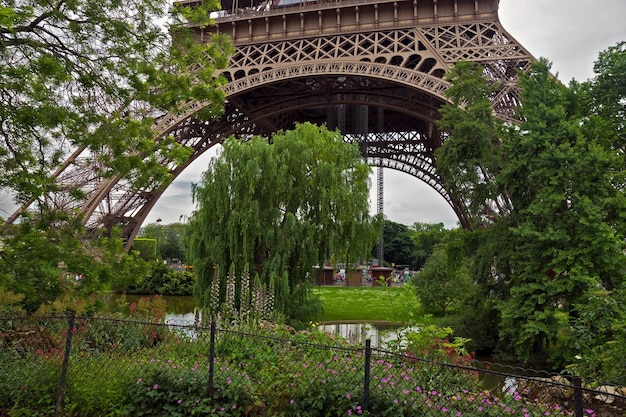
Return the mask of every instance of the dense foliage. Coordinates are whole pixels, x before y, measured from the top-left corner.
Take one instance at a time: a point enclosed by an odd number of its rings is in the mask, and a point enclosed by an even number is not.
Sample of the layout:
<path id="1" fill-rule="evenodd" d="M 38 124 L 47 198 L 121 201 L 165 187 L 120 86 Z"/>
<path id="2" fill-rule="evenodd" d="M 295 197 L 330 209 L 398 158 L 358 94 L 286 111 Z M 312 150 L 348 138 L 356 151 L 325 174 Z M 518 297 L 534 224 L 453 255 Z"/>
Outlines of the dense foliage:
<path id="1" fill-rule="evenodd" d="M 57 228 L 40 222 L 26 221 L 4 230 L 10 232 L 4 235 L 0 260 L 0 287 L 15 294 L 21 294 L 20 309 L 30 314 L 38 310 L 45 312 L 53 307 L 58 310 L 53 304 L 58 301 L 67 308 L 76 309 L 81 302 L 81 298 L 86 298 L 95 291 L 105 288 L 120 288 L 149 272 L 149 265 L 131 255 L 124 253 L 123 243 L 120 239 L 112 238 L 84 239 L 84 228 L 77 222 Z"/>
<path id="2" fill-rule="evenodd" d="M 383 241 L 384 261 L 390 265 L 406 265 L 413 269 L 415 262 L 415 253 L 416 251 L 414 243 L 411 238 L 410 229 L 406 226 L 386 219 L 383 224 Z M 378 248 L 377 246 L 372 249 L 372 256 L 377 258 L 377 252 Z"/>
<path id="3" fill-rule="evenodd" d="M 450 231 L 446 229 L 443 223 L 427 224 L 429 223 L 414 223 L 411 227 L 411 238 L 414 244 L 415 249 L 414 260 L 414 269 L 419 270 L 423 267 L 425 263 L 434 250 L 437 245 L 446 241 Z"/>
<path id="4" fill-rule="evenodd" d="M 604 52 L 596 65 L 597 77 L 589 82 L 564 86 L 551 76 L 549 63 L 543 60 L 533 64 L 529 72 L 520 76 L 522 106 L 517 109 L 520 123 L 509 124 L 495 118 L 488 103 L 492 91 L 478 66 L 462 62 L 448 75 L 454 86 L 447 92 L 453 104 L 443 109 L 440 126 L 450 134 L 438 152 L 438 167 L 451 193 L 465 201 L 472 230 L 465 235 L 466 248 L 472 263 L 472 275 L 480 289 L 476 300 L 467 300 L 466 308 L 475 307 L 473 320 L 485 318 L 483 327 L 474 331 L 496 341 L 499 351 L 524 361 L 549 362 L 558 369 L 569 364 L 573 369 L 581 359 L 602 368 L 603 359 L 594 354 L 598 349 L 608 352 L 610 346 L 623 340 L 620 321 L 625 309 L 616 302 L 608 302 L 603 306 L 605 325 L 599 330 L 588 307 L 600 292 L 609 300 L 618 300 L 624 290 L 626 259 L 624 252 L 624 212 L 626 201 L 623 191 L 623 117 L 625 98 L 623 84 L 626 56 L 623 43 Z"/>
<path id="5" fill-rule="evenodd" d="M 181 109 L 190 100 L 206 100 L 207 115 L 219 112 L 223 104 L 224 93 L 217 89 L 225 80 L 215 77 L 215 69 L 226 67 L 231 47 L 227 37 L 216 37 L 201 45 L 194 42 L 185 22 L 200 16 L 183 6 L 171 8 L 169 2 L 161 0 L 132 0 L 121 2 L 115 0 L 55 1 L 15 0 L 3 5 L 0 16 L 0 116 L 2 121 L 0 163 L 0 186 L 8 188 L 18 204 L 37 201 L 42 208 L 46 206 L 43 196 L 62 190 L 56 171 L 76 149 L 83 149 L 104 173 L 114 173 L 131 179 L 137 186 L 167 180 L 169 168 L 160 165 L 160 157 L 175 161 L 185 160 L 190 152 L 170 139 L 154 140 L 153 128 L 155 118 L 166 112 Z M 205 14 L 220 7 L 217 2 L 206 2 L 199 10 Z M 72 198 L 80 198 L 80 190 L 73 190 Z M 205 17 L 198 24 L 209 24 Z M 172 20 L 165 26 L 166 15 Z"/>
<path id="6" fill-rule="evenodd" d="M 410 226 L 407 226 L 385 219 L 383 225 L 383 241 L 384 263 L 388 266 L 396 266 L 407 267 L 411 270 L 417 270 L 421 269 L 438 244 L 445 242 L 448 238 L 451 231 L 445 228 L 444 223 L 438 223 L 434 224 L 417 222 Z M 378 245 L 372 249 L 371 254 L 375 259 L 377 256 Z"/>
<path id="7" fill-rule="evenodd" d="M 114 238 L 120 232 L 112 229 L 102 233 L 80 227 L 84 220 L 63 207 L 67 202 L 75 208 L 85 197 L 85 190 L 80 187 L 68 188 L 59 175 L 64 168 L 74 164 L 85 169 L 82 174 L 94 181 L 84 167 L 96 167 L 100 176 L 118 176 L 139 189 L 155 189 L 171 180 L 170 165 L 162 164 L 163 159 L 178 164 L 188 159 L 191 151 L 176 143 L 172 137 L 154 137 L 155 120 L 168 112 L 183 110 L 190 101 L 201 100 L 206 106 L 197 117 L 206 117 L 221 112 L 224 94 L 219 88 L 226 80 L 215 76 L 217 70 L 226 66 L 233 49 L 227 37 L 217 36 L 202 44 L 195 43 L 187 22 L 203 26 L 209 25 L 208 12 L 219 7 L 218 2 L 206 1 L 194 11 L 180 4 L 173 6 L 165 0 L 114 0 L 56 1 L 16 0 L 3 3 L 0 12 L 0 188 L 12 201 L 4 200 L 2 210 L 8 213 L 16 206 L 22 207 L 6 220 L 0 219 L 0 286 L 15 293 L 21 293 L 26 311 L 31 312 L 71 292 L 88 293 L 96 288 L 125 286 L 127 280 L 142 274 L 143 263 L 124 253 L 124 247 Z"/>
<path id="8" fill-rule="evenodd" d="M 128 282 L 125 287 L 117 287 L 113 289 L 120 292 L 139 294 L 189 296 L 193 295 L 193 291 L 195 284 L 195 275 L 191 272 L 180 269 L 173 269 L 169 266 L 161 262 L 148 262 L 149 269 L 144 275 L 135 277 L 135 279 Z"/>
<path id="9" fill-rule="evenodd" d="M 362 160 L 357 145 L 345 143 L 339 133 L 307 123 L 296 125 L 294 130 L 274 134 L 270 139 L 255 137 L 246 142 L 234 139 L 226 140 L 222 154 L 213 161 L 204 175 L 202 182 L 193 192 L 199 207 L 189 219 L 189 255 L 198 279 L 197 293 L 200 306 L 209 307 L 216 301 L 210 290 L 214 279 L 222 280 L 219 291 L 220 300 L 224 300 L 226 292 L 225 274 L 232 266 L 237 276 L 248 270 L 251 280 L 258 276 L 264 286 L 279 282 L 286 274 L 288 281 L 287 297 L 294 299 L 285 308 L 300 310 L 310 307 L 308 291 L 301 293 L 315 272 L 314 267 L 330 260 L 351 264 L 359 261 L 368 253 L 378 236 L 377 222 L 370 218 L 368 207 L 368 176 L 371 168 Z M 283 311 L 290 317 L 297 315 L 296 311 Z"/>

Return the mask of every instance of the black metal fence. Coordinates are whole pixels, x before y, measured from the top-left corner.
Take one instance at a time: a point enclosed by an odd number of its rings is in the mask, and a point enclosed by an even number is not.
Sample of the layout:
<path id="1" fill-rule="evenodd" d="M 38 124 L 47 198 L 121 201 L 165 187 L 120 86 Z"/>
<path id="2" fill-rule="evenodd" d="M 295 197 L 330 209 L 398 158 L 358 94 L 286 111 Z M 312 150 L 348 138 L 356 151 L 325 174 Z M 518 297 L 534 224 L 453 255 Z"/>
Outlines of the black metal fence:
<path id="1" fill-rule="evenodd" d="M 440 362 L 370 347 L 369 341 L 362 347 L 350 346 L 321 333 L 291 331 L 287 328 L 273 328 L 271 333 L 260 327 L 221 328 L 214 323 L 209 326 L 194 324 L 169 324 L 97 318 L 72 317 L 53 317 L 0 319 L 0 416 L 300 416 L 307 417 L 344 415 L 449 417 L 544 416 L 613 417 L 626 416 L 626 399 L 623 388 L 607 386 L 591 389 L 581 379 L 511 368 L 454 357 Z"/>

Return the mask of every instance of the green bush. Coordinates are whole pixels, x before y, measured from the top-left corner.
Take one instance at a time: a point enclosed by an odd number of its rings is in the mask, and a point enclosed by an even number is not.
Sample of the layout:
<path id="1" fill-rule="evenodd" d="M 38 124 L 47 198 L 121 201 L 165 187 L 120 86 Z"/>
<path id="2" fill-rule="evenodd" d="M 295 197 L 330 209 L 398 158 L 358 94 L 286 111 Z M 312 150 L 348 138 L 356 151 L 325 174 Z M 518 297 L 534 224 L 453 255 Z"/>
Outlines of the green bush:
<path id="1" fill-rule="evenodd" d="M 174 271 L 170 270 L 165 276 L 164 274 L 162 284 L 157 289 L 156 293 L 163 295 L 171 295 L 188 296 L 193 295 L 193 291 L 195 283 L 195 276 L 193 273 L 184 271 Z"/>
<path id="2" fill-rule="evenodd" d="M 17 351 L 8 349 L 0 349 L 0 408 L 11 409 L 11 416 L 50 416 L 54 414 L 61 372 L 62 352 L 58 351 L 50 352 L 44 352 L 40 350 L 34 353 L 21 356 Z"/>
<path id="3" fill-rule="evenodd" d="M 152 262 L 150 265 L 150 272 L 145 276 L 141 277 L 131 286 L 125 291 L 129 293 L 142 294 L 179 295 L 193 295 L 193 290 L 195 283 L 195 277 L 194 273 L 183 271 L 176 271 L 164 264 L 159 262 Z"/>
<path id="4" fill-rule="evenodd" d="M 581 375 L 598 385 L 609 384 L 620 386 L 626 385 L 626 310 L 623 301 L 626 297 L 626 290 L 610 292 L 605 290 L 596 289 L 590 292 L 586 298 L 586 302 L 576 306 L 576 314 L 569 318 L 569 327 L 567 332 L 563 332 L 563 347 L 554 353 L 550 361 L 567 365 L 567 369 L 574 375 Z"/>
<path id="5" fill-rule="evenodd" d="M 436 315 L 444 315 L 449 312 L 451 307 L 456 305 L 462 301 L 471 289 L 471 282 L 467 268 L 462 264 L 455 264 L 448 253 L 446 247 L 438 246 L 426 262 L 424 268 L 413 276 L 410 281 L 416 290 L 416 294 L 419 299 L 424 310 Z"/>
<path id="6" fill-rule="evenodd" d="M 157 257 L 156 248 L 157 250 L 157 239 L 151 238 L 146 238 L 138 237 L 133 240 L 131 251 L 138 251 L 138 256 L 146 261 L 154 261 Z"/>
<path id="7" fill-rule="evenodd" d="M 119 415 L 121 407 L 127 402 L 127 389 L 124 381 L 137 379 L 141 373 L 141 369 L 133 366 L 129 355 L 89 355 L 79 354 L 72 356 L 65 394 L 66 410 L 73 416 L 90 416 L 109 417 Z"/>

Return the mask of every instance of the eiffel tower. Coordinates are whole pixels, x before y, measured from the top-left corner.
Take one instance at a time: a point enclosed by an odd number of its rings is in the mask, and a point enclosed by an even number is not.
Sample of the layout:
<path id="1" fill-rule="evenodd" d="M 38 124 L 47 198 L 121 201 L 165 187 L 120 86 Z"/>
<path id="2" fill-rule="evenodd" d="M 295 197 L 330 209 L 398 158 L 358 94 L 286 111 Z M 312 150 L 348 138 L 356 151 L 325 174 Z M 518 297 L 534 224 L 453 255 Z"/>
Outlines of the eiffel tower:
<path id="1" fill-rule="evenodd" d="M 173 135 L 178 142 L 194 150 L 187 163 L 170 168 L 174 179 L 199 156 L 231 135 L 244 139 L 252 135 L 269 135 L 274 131 L 291 129 L 296 122 L 309 121 L 340 129 L 347 141 L 358 142 L 363 155 L 371 165 L 403 171 L 428 184 L 446 200 L 457 215 L 462 226 L 468 225 L 462 203 L 449 195 L 435 169 L 434 153 L 443 138 L 436 125 L 440 108 L 446 101 L 444 94 L 449 85 L 443 77 L 458 60 L 480 62 L 488 80 L 500 86 L 492 98 L 493 110 L 504 120 L 514 120 L 514 108 L 519 104 L 518 71 L 526 71 L 534 58 L 501 25 L 498 15 L 499 0 L 265 0 L 223 0 L 223 10 L 216 13 L 214 26 L 194 29 L 197 41 L 201 42 L 213 33 L 228 34 L 237 50 L 224 74 L 227 79 L 225 111 L 222 117 L 206 121 L 192 116 L 203 105 L 199 102 L 185 114 L 168 114 L 158 120 L 155 138 Z M 63 210 L 80 210 L 90 228 L 121 226 L 129 246 L 142 223 L 168 185 L 141 190 L 132 189 L 122 177 L 102 177 L 96 167 L 89 166 L 80 155 L 73 155 L 58 173 L 58 181 L 68 189 L 81 189 L 87 194 L 87 200 L 74 201 L 66 193 L 50 196 L 50 205 Z M 183 4 L 192 6 L 199 0 L 183 0 Z M 162 160 L 164 166 L 171 165 L 170 161 Z"/>

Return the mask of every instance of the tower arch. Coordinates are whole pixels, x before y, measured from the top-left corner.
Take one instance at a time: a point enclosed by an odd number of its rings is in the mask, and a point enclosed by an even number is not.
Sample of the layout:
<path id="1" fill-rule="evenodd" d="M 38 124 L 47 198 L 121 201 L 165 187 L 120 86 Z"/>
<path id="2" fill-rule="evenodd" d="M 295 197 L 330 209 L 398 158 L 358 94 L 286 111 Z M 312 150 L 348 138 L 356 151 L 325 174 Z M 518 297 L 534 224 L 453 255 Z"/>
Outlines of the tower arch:
<path id="1" fill-rule="evenodd" d="M 227 79 L 225 111 L 221 117 L 205 121 L 194 117 L 205 104 L 190 102 L 186 111 L 160 116 L 154 128 L 156 140 L 171 134 L 178 143 L 191 149 L 190 159 L 179 165 L 166 160 L 161 161 L 175 178 L 204 152 L 232 135 L 244 140 L 251 135 L 266 135 L 293 127 L 295 122 L 310 121 L 341 129 L 347 140 L 356 141 L 370 163 L 406 172 L 429 185 L 445 198 L 459 218 L 461 225 L 466 225 L 463 205 L 449 196 L 437 174 L 434 152 L 443 139 L 435 126 L 448 84 L 443 76 L 459 59 L 480 63 L 485 69 L 485 77 L 499 87 L 492 99 L 494 111 L 504 120 L 514 120 L 514 108 L 519 104 L 517 79 L 518 71 L 526 71 L 533 58 L 500 24 L 497 13 L 500 0 L 367 0 L 303 1 L 282 7 L 280 2 L 251 2 L 250 7 L 240 8 L 237 1 L 222 0 L 223 10 L 215 16 L 215 26 L 194 29 L 196 40 L 203 43 L 211 33 L 228 34 L 237 50 L 223 76 Z M 105 177 L 79 153 L 74 153 L 58 173 L 60 192 L 49 196 L 49 203 L 58 209 L 82 212 L 89 228 L 121 226 L 130 245 L 142 223 L 169 184 L 156 183 L 142 190 L 133 189 L 121 176 Z M 88 198 L 79 201 L 65 190 L 82 189 Z M 191 7 L 198 0 L 182 0 Z"/>

